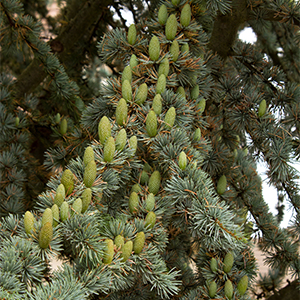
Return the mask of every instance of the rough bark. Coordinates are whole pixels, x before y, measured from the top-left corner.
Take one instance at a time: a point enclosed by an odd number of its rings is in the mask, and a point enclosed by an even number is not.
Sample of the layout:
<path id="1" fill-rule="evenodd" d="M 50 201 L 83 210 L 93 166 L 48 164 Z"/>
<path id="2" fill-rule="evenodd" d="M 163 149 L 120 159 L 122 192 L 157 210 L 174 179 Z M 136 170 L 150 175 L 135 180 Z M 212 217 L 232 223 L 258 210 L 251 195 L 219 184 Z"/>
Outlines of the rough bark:
<path id="1" fill-rule="evenodd" d="M 231 54 L 232 50 L 232 46 L 237 37 L 238 31 L 245 22 L 248 16 L 247 7 L 247 0 L 232 0 L 232 12 L 224 15 L 220 14 L 215 19 L 212 33 L 209 44 L 209 48 L 225 59 Z"/>
<path id="2" fill-rule="evenodd" d="M 292 282 L 291 282 L 283 288 L 277 293 L 268 298 L 267 300 L 288 300 L 288 299 L 292 300 L 292 299 L 296 300 L 300 299 L 300 295 L 299 282 L 298 284 L 296 280 Z"/>

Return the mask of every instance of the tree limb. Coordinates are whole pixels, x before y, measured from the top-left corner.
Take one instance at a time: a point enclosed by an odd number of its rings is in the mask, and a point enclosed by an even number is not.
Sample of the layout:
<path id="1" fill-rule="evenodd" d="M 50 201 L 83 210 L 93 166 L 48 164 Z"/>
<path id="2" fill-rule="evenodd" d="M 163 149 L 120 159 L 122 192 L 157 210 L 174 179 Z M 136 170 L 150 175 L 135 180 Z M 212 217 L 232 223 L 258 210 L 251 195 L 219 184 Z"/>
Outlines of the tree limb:
<path id="1" fill-rule="evenodd" d="M 277 293 L 268 298 L 267 300 L 275 300 L 292 299 L 300 299 L 300 290 L 296 287 L 300 285 L 297 282 L 297 280 L 295 280 L 287 285 L 283 288 Z"/>
<path id="2" fill-rule="evenodd" d="M 103 12 L 112 1 L 113 0 L 96 0 L 92 1 L 86 1 L 81 10 L 77 14 L 65 27 L 56 39 L 52 42 L 53 50 L 56 51 L 59 59 L 64 65 L 64 58 L 70 57 L 70 52 L 74 46 L 86 33 L 87 29 L 95 23 L 98 23 L 99 18 L 103 15 Z M 17 79 L 15 86 L 17 97 L 22 97 L 24 94 L 32 92 L 45 78 L 47 74 L 38 58 L 34 58 L 33 60 Z"/>
<path id="3" fill-rule="evenodd" d="M 213 29 L 210 40 L 208 45 L 211 50 L 218 53 L 225 60 L 231 53 L 232 46 L 237 37 L 237 34 L 240 27 L 247 19 L 248 15 L 247 6 L 247 0 L 232 0 L 232 10 L 231 14 L 224 15 L 220 14 L 215 18 Z"/>

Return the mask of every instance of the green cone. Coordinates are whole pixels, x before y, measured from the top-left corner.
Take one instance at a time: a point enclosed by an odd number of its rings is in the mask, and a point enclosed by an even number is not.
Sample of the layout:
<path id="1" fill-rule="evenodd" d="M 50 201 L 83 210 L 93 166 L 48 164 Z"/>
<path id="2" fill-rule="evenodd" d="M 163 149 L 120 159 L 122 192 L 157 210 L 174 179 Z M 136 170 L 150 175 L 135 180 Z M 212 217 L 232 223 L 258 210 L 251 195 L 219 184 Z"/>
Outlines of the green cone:
<path id="1" fill-rule="evenodd" d="M 70 195 L 73 192 L 74 188 L 74 176 L 70 169 L 66 169 L 63 173 L 61 179 L 61 184 L 63 184 L 65 188 L 66 194 L 66 195 Z"/>
<path id="2" fill-rule="evenodd" d="M 175 36 L 176 36 L 178 23 L 177 22 L 176 16 L 173 14 L 169 16 L 166 22 L 165 31 L 166 38 L 169 40 L 174 40 Z"/>
<path id="3" fill-rule="evenodd" d="M 157 117 L 154 111 L 151 110 L 148 114 L 147 116 L 146 123 L 146 129 L 149 136 L 152 137 L 156 136 L 157 132 Z"/>
<path id="4" fill-rule="evenodd" d="M 110 264 L 112 262 L 114 254 L 114 245 L 112 240 L 111 239 L 107 239 L 103 242 L 105 242 L 105 253 L 103 259 L 103 263 L 106 264 Z"/>
<path id="5" fill-rule="evenodd" d="M 52 223 L 48 222 L 42 226 L 42 227 L 39 234 L 39 246 L 43 249 L 49 248 L 48 247 L 53 237 L 53 230 Z"/>
<path id="6" fill-rule="evenodd" d="M 135 239 L 133 243 L 133 251 L 136 253 L 134 254 L 139 254 L 142 250 L 144 246 L 145 242 L 145 235 L 143 231 L 142 231 L 137 234 Z"/>
<path id="7" fill-rule="evenodd" d="M 109 137 L 106 142 L 104 148 L 104 161 L 109 162 L 111 162 L 113 160 L 115 152 L 115 142 L 113 137 Z"/>
<path id="8" fill-rule="evenodd" d="M 123 129 L 125 128 L 121 129 L 118 133 L 116 137 L 116 143 L 115 141 L 116 148 L 117 150 L 122 151 L 124 148 L 126 144 L 127 140 L 127 134 L 125 129 Z"/>
<path id="9" fill-rule="evenodd" d="M 32 233 L 31 232 L 34 228 L 35 219 L 32 213 L 28 211 L 27 210 L 24 216 L 24 224 L 25 232 L 28 234 Z"/>
<path id="10" fill-rule="evenodd" d="M 84 165 L 85 167 L 90 161 L 94 160 L 94 152 L 92 147 L 90 146 L 88 146 L 85 150 L 83 159 Z"/>
<path id="11" fill-rule="evenodd" d="M 88 209 L 90 202 L 91 204 L 92 192 L 90 188 L 86 188 L 82 194 L 81 196 L 82 204 L 82 210 L 81 212 L 83 213 Z"/>
<path id="12" fill-rule="evenodd" d="M 162 110 L 162 99 L 160 94 L 156 94 L 158 95 L 155 95 L 154 100 L 153 98 L 152 108 L 156 115 L 160 115 Z"/>
<path id="13" fill-rule="evenodd" d="M 93 184 L 95 180 L 97 173 L 97 167 L 95 161 L 90 161 L 86 167 L 85 168 L 83 178 L 83 182 L 85 185 L 85 186 L 90 188 Z"/>
<path id="14" fill-rule="evenodd" d="M 156 170 L 151 174 L 148 185 L 148 189 L 149 193 L 153 193 L 155 195 L 157 194 L 160 188 L 161 181 L 161 177 L 160 172 Z"/>
<path id="15" fill-rule="evenodd" d="M 127 40 L 130 45 L 134 45 L 136 41 L 137 37 L 137 33 L 135 24 L 131 24 L 129 27 L 128 31 Z"/>
<path id="16" fill-rule="evenodd" d="M 111 136 L 111 125 L 107 117 L 105 116 L 103 116 L 100 121 L 98 127 L 98 131 L 99 139 L 102 145 L 104 145 L 106 139 Z"/>
<path id="17" fill-rule="evenodd" d="M 168 16 L 167 7 L 163 4 L 162 4 L 159 9 L 158 14 L 158 20 L 161 25 L 164 25 L 166 23 Z"/>

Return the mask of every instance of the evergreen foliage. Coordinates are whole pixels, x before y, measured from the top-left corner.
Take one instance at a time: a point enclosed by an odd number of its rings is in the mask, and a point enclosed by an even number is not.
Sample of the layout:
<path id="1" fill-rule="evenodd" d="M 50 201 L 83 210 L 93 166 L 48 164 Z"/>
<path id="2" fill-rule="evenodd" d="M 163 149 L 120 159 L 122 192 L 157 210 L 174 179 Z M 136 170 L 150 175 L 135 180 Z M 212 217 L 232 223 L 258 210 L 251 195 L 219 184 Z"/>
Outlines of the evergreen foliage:
<path id="1" fill-rule="evenodd" d="M 131 8 L 136 22 L 127 29 L 117 1 L 67 1 L 60 17 L 66 22 L 60 28 L 56 28 L 56 20 L 48 16 L 44 6 L 38 6 L 36 12 L 52 26 L 57 37 L 47 44 L 41 37 L 42 25 L 33 12 L 30 2 L 23 4 L 16 0 L 5 0 L 0 3 L 2 62 L 8 61 L 0 75 L 0 299 L 251 299 L 249 288 L 254 285 L 257 267 L 253 251 L 253 238 L 259 239 L 259 246 L 267 254 L 266 262 L 276 271 L 270 275 L 278 279 L 289 271 L 299 288 L 300 263 L 299 254 L 299 175 L 292 163 L 299 158 L 299 101 L 300 97 L 299 72 L 299 4 L 295 1 L 179 0 L 150 2 L 146 13 L 140 1 L 124 1 L 123 7 Z M 273 217 L 262 195 L 262 181 L 255 168 L 258 161 L 266 162 L 269 183 L 278 189 L 278 215 Z M 119 15 L 120 23 L 104 34 L 99 9 L 111 5 Z M 237 34 L 246 22 L 257 32 L 258 42 L 252 46 L 237 39 Z M 285 198 L 296 213 L 290 229 L 280 228 Z M 104 81 L 96 77 L 97 68 L 105 65 L 114 70 Z M 60 258 L 64 265 L 53 273 L 49 261 Z M 22 53 L 33 60 L 16 64 Z M 113 24 L 110 13 L 106 13 L 106 24 Z M 267 276 L 259 284 L 265 288 L 269 283 Z"/>

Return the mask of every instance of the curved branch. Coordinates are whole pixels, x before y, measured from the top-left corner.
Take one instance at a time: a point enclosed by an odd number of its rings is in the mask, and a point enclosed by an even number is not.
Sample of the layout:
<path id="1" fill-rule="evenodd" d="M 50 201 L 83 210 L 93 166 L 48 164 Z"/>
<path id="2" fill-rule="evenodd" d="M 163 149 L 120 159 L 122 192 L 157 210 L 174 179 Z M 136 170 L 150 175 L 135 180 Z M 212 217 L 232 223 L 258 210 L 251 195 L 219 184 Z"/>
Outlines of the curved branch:
<path id="1" fill-rule="evenodd" d="M 291 299 L 300 299 L 300 296 L 299 283 L 297 283 L 297 280 L 295 280 L 287 285 L 283 288 L 277 293 L 268 298 L 267 300 L 274 300 Z"/>
<path id="2" fill-rule="evenodd" d="M 225 59 L 232 54 L 232 47 L 237 37 L 237 34 L 240 27 L 247 19 L 248 15 L 247 6 L 247 0 L 232 0 L 232 10 L 231 14 L 224 15 L 220 14 L 215 18 L 213 29 L 210 40 L 208 46 L 213 52 L 217 52 L 223 59 Z"/>
<path id="3" fill-rule="evenodd" d="M 70 52 L 76 43 L 85 35 L 88 28 L 94 24 L 97 24 L 107 6 L 111 4 L 113 0 L 95 0 L 93 1 L 86 1 L 81 10 L 77 14 L 66 26 L 56 39 L 51 42 L 53 52 L 56 52 L 58 57 L 62 64 L 64 64 L 64 60 L 68 58 Z M 27 94 L 31 92 L 44 80 L 47 75 L 43 68 L 43 66 L 38 58 L 34 58 L 30 65 L 27 67 L 17 79 L 15 86 L 17 97 L 22 97 L 25 93 Z M 68 69 L 68 65 L 64 66 Z"/>

